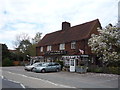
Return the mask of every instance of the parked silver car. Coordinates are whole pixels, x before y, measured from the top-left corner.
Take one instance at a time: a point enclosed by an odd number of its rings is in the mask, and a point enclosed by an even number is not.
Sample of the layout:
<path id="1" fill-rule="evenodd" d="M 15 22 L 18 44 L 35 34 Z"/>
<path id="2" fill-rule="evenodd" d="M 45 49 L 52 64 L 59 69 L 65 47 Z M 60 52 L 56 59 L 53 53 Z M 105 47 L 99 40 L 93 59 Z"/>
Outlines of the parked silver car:
<path id="1" fill-rule="evenodd" d="M 31 65 L 26 65 L 24 69 L 28 71 L 32 71 L 36 66 L 40 66 L 45 62 L 39 62 L 35 63 Z"/>
<path id="2" fill-rule="evenodd" d="M 33 70 L 35 72 L 41 72 L 45 73 L 46 72 L 57 71 L 57 72 L 61 70 L 61 65 L 58 63 L 51 62 L 49 63 L 44 63 L 40 66 L 36 66 Z"/>

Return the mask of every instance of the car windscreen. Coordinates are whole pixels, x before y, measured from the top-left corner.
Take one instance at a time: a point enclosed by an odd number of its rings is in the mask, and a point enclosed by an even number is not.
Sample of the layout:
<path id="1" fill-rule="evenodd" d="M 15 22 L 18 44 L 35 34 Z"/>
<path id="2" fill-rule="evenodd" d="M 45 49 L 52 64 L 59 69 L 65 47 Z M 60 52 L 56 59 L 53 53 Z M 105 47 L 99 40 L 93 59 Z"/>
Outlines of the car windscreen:
<path id="1" fill-rule="evenodd" d="M 44 63 L 44 64 L 41 65 L 43 66 L 48 66 L 48 63 Z"/>
<path id="2" fill-rule="evenodd" d="M 34 63 L 33 66 L 36 66 L 40 63 Z"/>
<path id="3" fill-rule="evenodd" d="M 42 66 L 42 63 L 41 63 L 36 66 Z"/>

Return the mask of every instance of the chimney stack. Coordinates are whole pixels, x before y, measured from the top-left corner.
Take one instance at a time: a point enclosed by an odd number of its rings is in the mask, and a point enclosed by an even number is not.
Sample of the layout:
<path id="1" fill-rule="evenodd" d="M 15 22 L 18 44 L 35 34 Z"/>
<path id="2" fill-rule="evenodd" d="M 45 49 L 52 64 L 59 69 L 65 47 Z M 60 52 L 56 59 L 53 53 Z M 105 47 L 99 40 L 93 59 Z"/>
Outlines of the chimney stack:
<path id="1" fill-rule="evenodd" d="M 65 30 L 71 27 L 71 24 L 70 23 L 65 21 L 66 22 L 62 22 L 62 30 Z"/>

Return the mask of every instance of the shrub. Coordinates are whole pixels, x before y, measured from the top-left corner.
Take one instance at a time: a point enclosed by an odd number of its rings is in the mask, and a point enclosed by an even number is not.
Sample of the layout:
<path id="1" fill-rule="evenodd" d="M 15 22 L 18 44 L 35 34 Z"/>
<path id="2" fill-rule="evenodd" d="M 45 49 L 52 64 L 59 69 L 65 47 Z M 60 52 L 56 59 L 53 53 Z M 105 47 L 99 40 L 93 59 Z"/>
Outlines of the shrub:
<path id="1" fill-rule="evenodd" d="M 86 71 L 91 72 L 95 72 L 95 69 L 99 67 L 95 65 L 90 65 L 92 66 L 88 66 L 88 70 Z"/>
<path id="2" fill-rule="evenodd" d="M 120 67 L 108 67 L 109 74 L 110 73 L 115 74 L 119 74 L 120 76 Z"/>
<path id="3" fill-rule="evenodd" d="M 94 72 L 99 73 L 103 73 L 103 68 L 102 67 L 98 67 L 96 68 L 95 68 Z"/>
<path id="4" fill-rule="evenodd" d="M 2 63 L 2 66 L 13 66 L 13 63 L 9 58 L 5 58 Z"/>
<path id="5" fill-rule="evenodd" d="M 102 73 L 112 74 L 116 74 L 120 75 L 120 67 L 113 67 L 115 66 L 107 67 L 102 67 L 94 66 L 90 66 L 92 67 L 88 67 L 88 72 Z"/>

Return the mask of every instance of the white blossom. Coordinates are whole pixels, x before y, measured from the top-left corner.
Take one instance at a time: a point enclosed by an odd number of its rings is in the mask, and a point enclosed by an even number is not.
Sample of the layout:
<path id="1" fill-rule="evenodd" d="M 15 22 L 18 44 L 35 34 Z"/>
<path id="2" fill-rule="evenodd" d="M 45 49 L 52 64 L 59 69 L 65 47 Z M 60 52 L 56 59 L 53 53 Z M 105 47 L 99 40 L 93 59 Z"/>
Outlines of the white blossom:
<path id="1" fill-rule="evenodd" d="M 103 56 L 99 58 L 105 61 L 116 61 L 120 60 L 120 29 L 119 29 L 115 27 L 109 26 L 103 29 L 97 28 L 99 33 L 99 35 L 92 34 L 90 40 L 89 38 L 89 42 L 88 43 L 91 48 L 92 52 L 96 54 L 97 54 L 97 56 L 101 55 Z"/>

